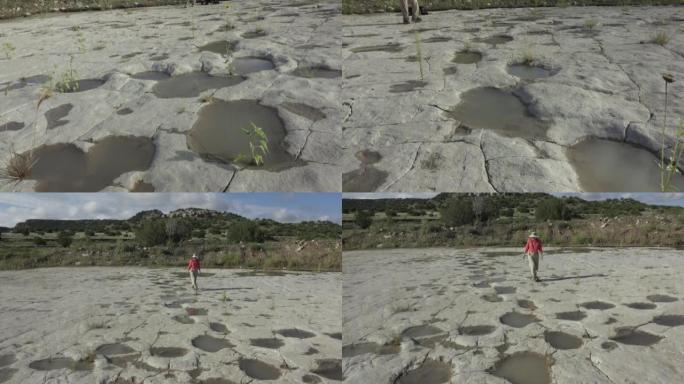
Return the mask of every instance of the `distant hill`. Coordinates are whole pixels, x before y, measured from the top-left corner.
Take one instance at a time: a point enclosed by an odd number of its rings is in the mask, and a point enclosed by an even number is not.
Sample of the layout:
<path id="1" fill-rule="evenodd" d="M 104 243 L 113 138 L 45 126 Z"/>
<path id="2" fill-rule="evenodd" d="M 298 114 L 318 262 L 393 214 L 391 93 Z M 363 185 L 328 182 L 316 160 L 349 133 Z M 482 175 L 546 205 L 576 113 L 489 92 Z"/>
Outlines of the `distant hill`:
<path id="1" fill-rule="evenodd" d="M 166 214 L 158 210 L 140 211 L 129 219 L 119 220 L 108 219 L 102 220 L 88 219 L 76 220 L 30 219 L 15 225 L 13 232 L 55 232 L 62 231 L 83 232 L 87 231 L 96 232 L 131 231 L 149 221 L 162 220 L 160 221 L 177 220 L 182 221 L 194 230 L 217 230 L 222 231 L 236 223 L 255 221 L 268 236 L 296 236 L 302 238 L 335 238 L 340 236 L 341 226 L 335 223 L 324 221 L 293 223 L 282 223 L 268 219 L 260 219 L 252 220 L 230 212 L 223 212 L 206 209 L 194 208 L 185 208 L 172 211 Z"/>

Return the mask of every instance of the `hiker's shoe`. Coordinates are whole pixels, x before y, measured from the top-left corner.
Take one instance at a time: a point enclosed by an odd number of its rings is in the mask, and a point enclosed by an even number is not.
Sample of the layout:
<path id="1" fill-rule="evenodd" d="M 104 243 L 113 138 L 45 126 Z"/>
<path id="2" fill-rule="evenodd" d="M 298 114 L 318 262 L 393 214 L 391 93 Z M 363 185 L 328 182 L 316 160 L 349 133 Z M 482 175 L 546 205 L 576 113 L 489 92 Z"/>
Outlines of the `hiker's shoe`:
<path id="1" fill-rule="evenodd" d="M 536 282 L 540 282 L 541 281 L 538 277 L 534 277 L 534 281 Z"/>
<path id="2" fill-rule="evenodd" d="M 422 21 L 422 18 L 418 17 L 415 17 L 413 20 L 414 23 L 417 23 Z"/>
<path id="3" fill-rule="evenodd" d="M 403 24 L 410 24 L 410 23 L 409 19 L 405 18 L 407 19 L 403 19 Z"/>

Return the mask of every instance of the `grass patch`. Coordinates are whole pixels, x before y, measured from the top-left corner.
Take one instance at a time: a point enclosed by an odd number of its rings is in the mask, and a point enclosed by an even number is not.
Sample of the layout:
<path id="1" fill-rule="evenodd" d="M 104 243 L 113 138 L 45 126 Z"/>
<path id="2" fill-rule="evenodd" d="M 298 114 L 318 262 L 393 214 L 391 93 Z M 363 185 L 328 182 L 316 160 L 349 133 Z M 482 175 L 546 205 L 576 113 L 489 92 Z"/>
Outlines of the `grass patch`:
<path id="1" fill-rule="evenodd" d="M 651 42 L 658 45 L 663 46 L 667 45 L 670 42 L 671 38 L 666 32 L 659 32 L 652 38 Z"/>

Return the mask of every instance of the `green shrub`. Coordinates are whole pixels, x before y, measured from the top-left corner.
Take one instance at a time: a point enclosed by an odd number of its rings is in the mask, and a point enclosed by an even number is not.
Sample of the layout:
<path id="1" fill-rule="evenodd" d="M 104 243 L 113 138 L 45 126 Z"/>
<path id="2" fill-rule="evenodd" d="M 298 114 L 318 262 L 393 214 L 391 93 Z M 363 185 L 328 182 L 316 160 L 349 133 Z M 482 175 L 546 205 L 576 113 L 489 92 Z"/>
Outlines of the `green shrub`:
<path id="1" fill-rule="evenodd" d="M 465 199 L 453 198 L 448 200 L 444 206 L 440 211 L 442 220 L 445 225 L 449 227 L 466 225 L 474 223 L 475 219 L 475 215 L 473 209 L 473 204 L 471 199 Z"/>
<path id="2" fill-rule="evenodd" d="M 151 220 L 143 223 L 139 228 L 135 229 L 135 235 L 137 240 L 141 245 L 146 246 L 152 246 L 165 244 L 167 239 L 166 228 L 163 222 L 156 220 Z"/>
<path id="3" fill-rule="evenodd" d="M 371 213 L 364 210 L 358 210 L 360 211 L 356 211 L 354 219 L 357 226 L 358 226 L 363 229 L 366 229 L 370 227 L 372 223 L 372 215 Z"/>
<path id="4" fill-rule="evenodd" d="M 42 246 L 46 245 L 46 240 L 41 237 L 37 236 L 36 235 L 33 239 L 33 243 L 38 246 Z"/>
<path id="5" fill-rule="evenodd" d="M 245 242 L 262 242 L 265 240 L 265 236 L 263 232 L 260 228 L 258 224 L 253 222 L 247 221 L 236 223 L 229 228 L 228 239 L 234 243 Z"/>
<path id="6" fill-rule="evenodd" d="M 540 221 L 555 220 L 567 220 L 571 218 L 571 214 L 564 201 L 560 199 L 549 198 L 540 201 L 537 206 L 535 212 L 535 218 Z"/>
<path id="7" fill-rule="evenodd" d="M 70 232 L 66 231 L 62 231 L 58 234 L 57 239 L 57 241 L 59 245 L 65 248 L 69 247 L 72 244 L 73 240 L 73 236 Z"/>

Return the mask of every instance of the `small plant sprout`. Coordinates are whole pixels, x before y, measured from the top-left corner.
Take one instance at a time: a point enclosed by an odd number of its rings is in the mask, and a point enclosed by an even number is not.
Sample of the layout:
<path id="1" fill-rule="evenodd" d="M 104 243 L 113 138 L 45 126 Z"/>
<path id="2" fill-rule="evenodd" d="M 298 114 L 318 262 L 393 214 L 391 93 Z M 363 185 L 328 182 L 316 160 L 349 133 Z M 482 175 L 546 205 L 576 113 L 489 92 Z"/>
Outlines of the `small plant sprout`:
<path id="1" fill-rule="evenodd" d="M 416 29 L 415 34 L 416 55 L 419 64 L 419 68 L 421 81 L 425 80 L 424 79 L 423 60 L 421 42 L 420 34 Z"/>
<path id="2" fill-rule="evenodd" d="M 264 164 L 264 156 L 269 152 L 268 141 L 268 137 L 262 128 L 251 122 L 249 128 L 242 128 L 242 131 L 248 136 L 251 155 L 251 161 L 254 165 L 259 166 Z M 241 155 L 237 157 L 244 162 L 245 157 Z"/>
<path id="3" fill-rule="evenodd" d="M 665 46 L 666 45 L 670 42 L 671 38 L 666 32 L 659 32 L 653 37 L 652 42 L 653 43 L 661 46 Z"/>
<path id="4" fill-rule="evenodd" d="M 534 62 L 535 58 L 534 54 L 531 49 L 531 48 L 528 47 L 522 54 L 522 64 L 529 65 L 530 65 Z"/>
<path id="5" fill-rule="evenodd" d="M 230 301 L 228 294 L 224 291 L 222 297 L 222 302 L 225 303 L 229 301 Z"/>
<path id="6" fill-rule="evenodd" d="M 12 44 L 9 42 L 7 42 L 2 44 L 2 50 L 7 60 L 9 60 L 13 57 L 15 50 L 16 52 L 16 47 Z"/>
<path id="7" fill-rule="evenodd" d="M 684 116 L 680 121 L 675 136 L 675 142 L 669 154 L 666 155 L 667 112 L 668 102 L 668 85 L 674 82 L 674 78 L 671 74 L 667 73 L 662 76 L 665 83 L 665 99 L 663 125 L 661 135 L 662 138 L 660 156 L 660 162 L 659 166 L 661 175 L 661 192 L 669 192 L 672 188 L 671 182 L 674 175 L 680 172 L 678 167 L 680 160 L 684 154 Z"/>

